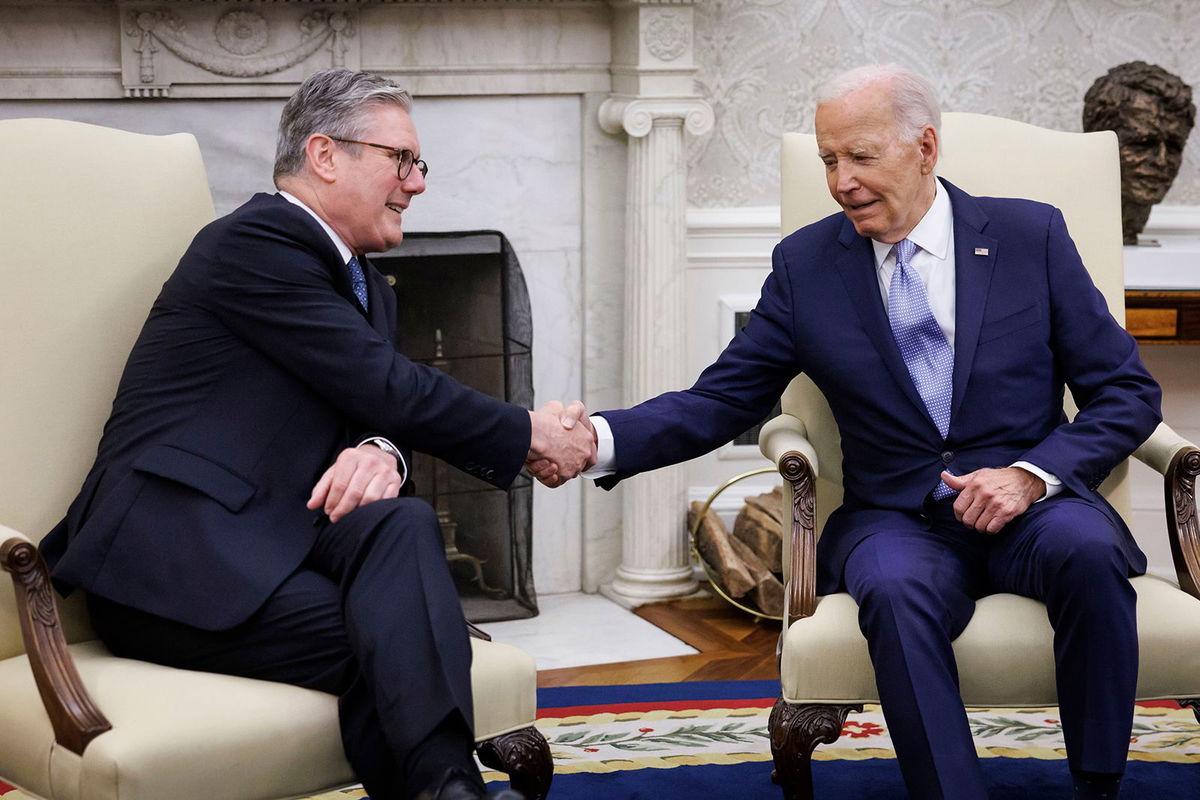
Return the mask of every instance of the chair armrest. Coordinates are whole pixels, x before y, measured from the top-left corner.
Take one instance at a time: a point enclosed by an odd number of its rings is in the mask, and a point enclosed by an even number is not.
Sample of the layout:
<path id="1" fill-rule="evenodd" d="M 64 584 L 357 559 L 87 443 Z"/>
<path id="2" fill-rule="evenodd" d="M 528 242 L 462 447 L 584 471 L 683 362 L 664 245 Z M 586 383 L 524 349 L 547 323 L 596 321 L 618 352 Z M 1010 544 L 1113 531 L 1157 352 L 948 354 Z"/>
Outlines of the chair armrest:
<path id="1" fill-rule="evenodd" d="M 1161 474 L 1166 475 L 1173 459 L 1182 450 L 1188 448 L 1195 449 L 1195 445 L 1182 437 L 1165 423 L 1160 423 L 1148 439 L 1134 452 L 1133 456 Z"/>
<path id="2" fill-rule="evenodd" d="M 35 680 L 58 744 L 80 755 L 94 738 L 112 727 L 90 697 L 78 673 L 63 633 L 48 569 L 35 544 L 28 537 L 0 525 L 0 566 L 12 575 L 19 617 L 26 651 Z"/>
<path id="3" fill-rule="evenodd" d="M 1168 534 L 1177 577 L 1182 590 L 1200 599 L 1200 522 L 1197 518 L 1195 483 L 1200 471 L 1200 448 L 1183 438 L 1163 422 L 1133 455 L 1163 475 Z"/>
<path id="4" fill-rule="evenodd" d="M 818 462 L 814 446 L 808 441 L 803 423 L 799 419 L 783 413 L 764 425 L 759 434 L 760 448 L 764 455 L 775 463 L 781 475 L 791 486 L 792 509 L 790 529 L 784 532 L 785 617 L 782 637 L 794 621 L 813 614 L 816 606 L 815 585 L 816 581 L 815 482 L 818 472 Z"/>

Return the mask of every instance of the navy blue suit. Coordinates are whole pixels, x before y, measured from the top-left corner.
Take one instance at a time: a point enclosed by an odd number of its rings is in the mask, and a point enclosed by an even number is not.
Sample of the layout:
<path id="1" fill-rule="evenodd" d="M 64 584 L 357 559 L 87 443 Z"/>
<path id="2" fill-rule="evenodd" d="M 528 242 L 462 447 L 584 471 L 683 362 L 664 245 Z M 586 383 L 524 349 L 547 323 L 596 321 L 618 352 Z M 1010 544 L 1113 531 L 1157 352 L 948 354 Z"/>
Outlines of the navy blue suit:
<path id="1" fill-rule="evenodd" d="M 1030 201 L 969 196 L 943 180 L 952 203 L 956 274 L 956 308 L 952 415 L 946 439 L 939 434 L 908 374 L 892 335 L 880 293 L 872 245 L 839 213 L 783 238 L 774 253 L 772 270 L 749 322 L 689 390 L 664 394 L 627 410 L 603 412 L 614 434 L 616 471 L 600 485 L 706 453 L 762 419 L 795 373 L 806 372 L 828 399 L 842 437 L 845 503 L 831 515 L 818 544 L 818 594 L 849 589 L 859 602 L 884 702 L 899 753 L 908 740 L 924 739 L 919 709 L 934 708 L 930 725 L 957 713 L 970 746 L 948 643 L 970 619 L 973 598 L 990 591 L 1015 591 L 1046 600 L 1055 619 L 1039 543 L 1042 529 L 1100 527 L 1107 568 L 1125 584 L 1099 593 L 1118 605 L 1114 646 L 1134 655 L 1117 678 L 1120 713 L 1129 716 L 1136 669 L 1136 637 L 1127 575 L 1143 572 L 1146 562 L 1122 519 L 1095 490 L 1113 467 L 1145 440 L 1160 420 L 1160 390 L 1141 364 L 1134 340 L 1116 323 L 1085 270 L 1058 209 Z M 943 468 L 960 475 L 984 467 L 1003 467 L 1025 460 L 1062 478 L 1064 493 L 1035 506 L 996 537 L 977 534 L 954 521 L 950 501 L 934 505 L 929 498 Z M 914 604 L 913 616 L 935 616 L 934 629 L 906 630 L 898 640 L 884 631 L 897 629 L 897 620 L 879 619 L 868 588 L 897 582 L 913 589 L 933 582 L 924 597 L 882 597 L 884 603 Z M 911 792 L 934 798 L 939 774 L 960 788 L 955 797 L 971 797 L 970 776 L 959 779 L 939 754 L 901 754 L 902 766 L 926 759 L 929 775 L 905 770 Z M 1072 753 L 1072 765 L 1095 771 L 1116 771 L 1110 746 L 1102 757 Z M 1095 666 L 1084 649 L 1058 653 L 1060 672 Z M 926 558 L 905 545 L 892 550 L 888 543 L 912 537 L 937 544 Z M 891 559 L 869 567 L 864 543 L 873 541 Z M 938 697 L 900 697 L 914 685 L 941 686 Z M 1068 424 L 1061 403 L 1067 386 L 1081 410 Z M 1065 724 L 1069 729 L 1072 700 L 1059 685 Z M 906 651 L 906 642 L 923 638 L 928 646 Z M 1060 637 L 1072 624 L 1061 618 Z M 907 554 L 920 563 L 900 564 Z M 912 675 L 894 665 L 911 664 Z"/>
<path id="2" fill-rule="evenodd" d="M 372 433 L 429 453 L 500 487 L 520 471 L 530 442 L 528 413 L 462 386 L 436 369 L 413 363 L 395 350 L 396 299 L 381 275 L 367 264 L 369 314 L 356 302 L 345 265 L 332 241 L 308 213 L 277 195 L 261 194 L 199 232 L 157 298 L 126 365 L 93 468 L 63 520 L 41 545 L 59 587 L 79 587 L 89 592 L 99 632 L 118 652 L 187 666 L 283 680 L 342 693 L 348 755 L 362 778 L 377 785 L 379 797 L 403 795 L 398 776 L 373 773 L 398 769 L 408 748 L 455 708 L 470 723 L 469 645 L 432 510 L 412 499 L 385 500 L 362 507 L 335 523 L 304 507 L 314 484 L 338 453 Z"/>

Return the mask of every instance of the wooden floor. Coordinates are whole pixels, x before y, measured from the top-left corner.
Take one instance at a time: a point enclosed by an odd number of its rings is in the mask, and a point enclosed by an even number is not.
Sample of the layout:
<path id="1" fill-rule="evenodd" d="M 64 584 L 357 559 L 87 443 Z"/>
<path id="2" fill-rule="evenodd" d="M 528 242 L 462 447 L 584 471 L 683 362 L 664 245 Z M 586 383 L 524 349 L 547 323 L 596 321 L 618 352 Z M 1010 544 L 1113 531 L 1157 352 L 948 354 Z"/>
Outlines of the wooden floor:
<path id="1" fill-rule="evenodd" d="M 777 622 L 760 623 L 716 597 L 643 605 L 635 613 L 701 652 L 697 654 L 590 666 L 546 670 L 538 672 L 538 686 L 543 687 L 721 680 L 778 679 L 775 651 L 781 624 Z"/>

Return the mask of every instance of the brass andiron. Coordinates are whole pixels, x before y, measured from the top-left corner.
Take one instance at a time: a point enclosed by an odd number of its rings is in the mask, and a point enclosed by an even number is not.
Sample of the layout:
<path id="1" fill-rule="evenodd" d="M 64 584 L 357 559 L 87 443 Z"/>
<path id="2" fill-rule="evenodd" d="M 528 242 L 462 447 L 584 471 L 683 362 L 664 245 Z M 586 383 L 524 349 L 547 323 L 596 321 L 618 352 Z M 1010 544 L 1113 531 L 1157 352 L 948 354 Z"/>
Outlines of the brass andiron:
<path id="1" fill-rule="evenodd" d="M 505 590 L 489 586 L 484 578 L 482 567 L 486 561 L 467 553 L 460 551 L 457 545 L 457 533 L 458 523 L 454 521 L 449 511 L 449 498 L 440 488 L 449 485 L 445 474 L 446 466 L 444 462 L 435 458 L 434 462 L 432 494 L 438 521 L 442 533 L 447 561 L 453 564 L 457 562 L 467 564 L 471 575 L 470 580 L 478 585 L 485 594 L 494 599 L 500 599 L 508 595 Z M 442 331 L 438 327 L 435 331 L 435 353 L 430 365 L 445 372 L 449 362 L 444 356 Z"/>

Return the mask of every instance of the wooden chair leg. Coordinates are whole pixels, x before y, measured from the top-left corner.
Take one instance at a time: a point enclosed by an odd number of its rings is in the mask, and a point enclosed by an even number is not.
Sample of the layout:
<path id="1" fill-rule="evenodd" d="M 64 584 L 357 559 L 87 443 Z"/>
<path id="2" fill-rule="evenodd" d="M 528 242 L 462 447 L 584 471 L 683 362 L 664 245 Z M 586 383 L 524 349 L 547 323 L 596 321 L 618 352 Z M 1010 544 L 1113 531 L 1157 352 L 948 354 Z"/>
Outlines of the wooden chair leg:
<path id="1" fill-rule="evenodd" d="M 840 736 L 847 715 L 852 711 L 862 712 L 862 705 L 789 704 L 780 698 L 773 707 L 769 720 L 771 747 L 775 768 L 772 778 L 782 788 L 785 800 L 813 800 L 811 765 L 811 755 L 817 744 L 835 742 Z"/>
<path id="2" fill-rule="evenodd" d="M 1192 698 L 1188 699 L 1182 699 L 1176 700 L 1181 707 L 1190 707 L 1192 710 L 1198 722 L 1200 722 L 1200 698 Z"/>
<path id="3" fill-rule="evenodd" d="M 553 763 L 548 742 L 535 727 L 531 726 L 485 740 L 477 745 L 478 756 L 484 765 L 509 774 L 511 788 L 521 793 L 529 800 L 543 800 L 547 796 L 553 775 Z"/>

